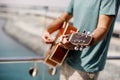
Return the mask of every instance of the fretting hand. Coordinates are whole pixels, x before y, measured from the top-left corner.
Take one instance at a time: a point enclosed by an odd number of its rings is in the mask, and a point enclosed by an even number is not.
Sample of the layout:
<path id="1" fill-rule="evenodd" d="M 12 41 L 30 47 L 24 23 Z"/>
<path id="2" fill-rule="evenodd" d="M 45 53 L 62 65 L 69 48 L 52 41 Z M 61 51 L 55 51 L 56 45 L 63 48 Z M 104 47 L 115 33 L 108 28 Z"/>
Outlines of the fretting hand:
<path id="1" fill-rule="evenodd" d="M 69 35 L 64 35 L 60 36 L 60 41 L 59 45 L 66 49 L 73 50 L 74 50 L 73 46 L 74 45 L 70 43 L 69 40 Z"/>

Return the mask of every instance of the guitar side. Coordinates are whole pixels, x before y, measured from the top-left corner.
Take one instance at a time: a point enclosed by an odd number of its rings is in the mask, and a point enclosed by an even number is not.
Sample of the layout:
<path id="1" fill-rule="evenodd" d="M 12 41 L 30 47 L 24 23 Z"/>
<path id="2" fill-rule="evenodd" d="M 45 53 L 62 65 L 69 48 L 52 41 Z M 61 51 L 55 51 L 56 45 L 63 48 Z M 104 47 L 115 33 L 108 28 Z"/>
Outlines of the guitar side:
<path id="1" fill-rule="evenodd" d="M 60 28 L 58 34 L 56 36 L 55 42 L 53 44 L 47 54 L 46 58 L 45 59 L 45 63 L 49 65 L 48 66 L 56 67 L 57 65 L 61 65 L 65 59 L 69 51 L 69 50 L 66 49 L 60 46 L 59 45 L 57 42 L 58 38 L 62 35 L 70 34 L 77 31 L 77 29 L 68 23 L 66 22 L 64 22 L 63 26 Z"/>

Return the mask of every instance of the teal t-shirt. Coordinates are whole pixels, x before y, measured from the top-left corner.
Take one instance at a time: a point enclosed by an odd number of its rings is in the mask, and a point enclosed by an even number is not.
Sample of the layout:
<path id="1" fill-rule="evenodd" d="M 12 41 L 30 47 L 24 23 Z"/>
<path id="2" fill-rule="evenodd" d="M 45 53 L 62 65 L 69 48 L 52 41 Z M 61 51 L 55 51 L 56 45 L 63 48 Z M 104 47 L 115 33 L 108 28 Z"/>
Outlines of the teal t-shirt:
<path id="1" fill-rule="evenodd" d="M 114 15 L 116 18 L 116 14 L 117 15 L 120 2 L 120 0 L 71 0 L 71 1 L 66 11 L 68 13 L 72 15 L 73 15 L 73 24 L 80 32 L 87 31 L 93 32 L 96 28 L 98 21 L 98 19 L 99 15 L 103 14 L 108 15 Z M 82 50 L 84 51 L 69 51 L 68 57 L 66 58 L 66 62 L 71 66 L 76 69 L 83 71 L 90 72 L 95 72 L 103 70 L 106 60 L 107 53 L 109 45 L 110 40 L 113 30 L 115 19 L 114 20 L 111 26 L 106 38 L 95 45 L 88 47 L 84 49 Z"/>

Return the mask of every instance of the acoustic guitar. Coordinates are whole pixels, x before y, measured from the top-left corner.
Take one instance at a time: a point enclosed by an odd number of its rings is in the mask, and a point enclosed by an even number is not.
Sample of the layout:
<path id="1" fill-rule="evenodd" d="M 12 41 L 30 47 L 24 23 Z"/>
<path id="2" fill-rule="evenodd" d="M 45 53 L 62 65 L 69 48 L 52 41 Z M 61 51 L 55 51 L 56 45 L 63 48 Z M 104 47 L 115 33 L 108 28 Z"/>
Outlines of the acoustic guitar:
<path id="1" fill-rule="evenodd" d="M 78 30 L 73 26 L 67 22 L 64 22 L 62 26 L 59 30 L 56 36 L 55 40 L 52 44 L 50 48 L 46 54 L 47 54 L 45 58 L 44 63 L 48 65 L 49 66 L 53 67 L 57 67 L 58 65 L 62 65 L 62 64 L 64 61 L 69 51 L 69 49 L 65 49 L 65 48 L 59 45 L 59 37 L 62 35 L 69 35 L 69 40 L 70 44 L 68 45 L 72 46 L 73 50 L 82 50 L 84 46 L 88 46 L 92 40 L 92 36 L 88 33 L 84 33 L 86 32 L 82 33 L 78 32 Z"/>

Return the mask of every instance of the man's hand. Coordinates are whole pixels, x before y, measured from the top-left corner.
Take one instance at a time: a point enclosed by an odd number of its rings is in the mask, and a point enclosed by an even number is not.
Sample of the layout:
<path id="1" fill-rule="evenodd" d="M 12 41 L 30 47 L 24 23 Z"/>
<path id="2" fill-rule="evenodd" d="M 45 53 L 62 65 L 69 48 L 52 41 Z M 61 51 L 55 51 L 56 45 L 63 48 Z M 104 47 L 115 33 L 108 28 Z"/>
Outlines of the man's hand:
<path id="1" fill-rule="evenodd" d="M 70 43 L 69 40 L 69 35 L 63 35 L 60 37 L 60 41 L 59 45 L 66 49 L 73 50 L 74 50 L 73 46 L 74 45 Z"/>
<path id="2" fill-rule="evenodd" d="M 49 24 L 45 32 L 43 33 L 42 38 L 43 41 L 48 44 L 51 44 L 54 40 L 50 34 L 51 34 L 56 31 L 60 29 L 62 24 L 65 22 L 63 21 L 70 21 L 68 20 L 72 18 L 72 15 L 71 15 L 67 13 L 64 13 L 62 14 L 57 18 L 54 20 L 52 20 L 54 21 L 50 23 L 52 24 Z"/>
<path id="3" fill-rule="evenodd" d="M 53 38 L 48 31 L 44 31 L 43 35 L 42 36 L 42 41 L 48 44 L 49 44 L 53 43 L 54 39 Z"/>

